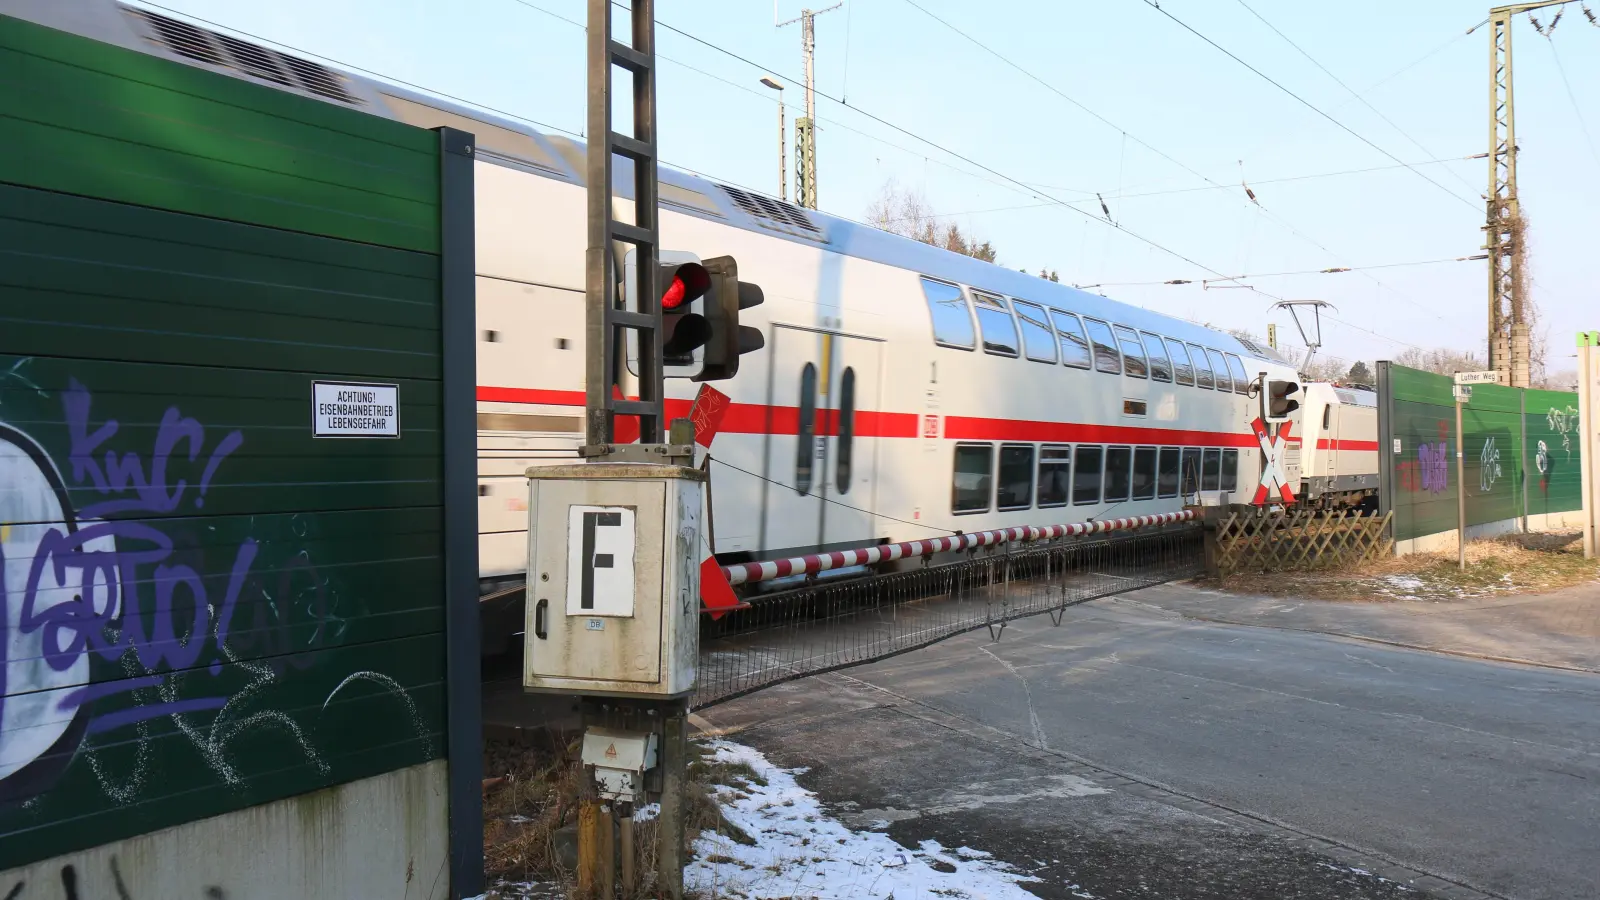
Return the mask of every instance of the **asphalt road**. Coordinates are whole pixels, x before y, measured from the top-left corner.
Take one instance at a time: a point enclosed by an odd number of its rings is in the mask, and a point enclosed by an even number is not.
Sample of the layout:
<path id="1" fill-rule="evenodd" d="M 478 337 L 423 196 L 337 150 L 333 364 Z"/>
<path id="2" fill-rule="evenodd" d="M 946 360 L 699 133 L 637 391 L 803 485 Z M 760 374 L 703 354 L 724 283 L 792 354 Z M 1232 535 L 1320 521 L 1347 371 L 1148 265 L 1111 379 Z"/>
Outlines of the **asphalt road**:
<path id="1" fill-rule="evenodd" d="M 708 710 L 704 717 L 783 764 L 812 767 L 801 780 L 857 825 L 882 827 L 909 846 L 926 837 L 992 852 L 1042 879 L 1031 888 L 1044 897 L 1347 898 L 1422 896 L 1573 900 L 1600 899 L 1600 676 L 1382 646 L 1310 632 L 1192 620 L 1131 595 L 1074 608 L 1058 628 L 1042 616 L 1010 624 L 997 643 L 981 631 L 875 664 L 785 685 Z"/>

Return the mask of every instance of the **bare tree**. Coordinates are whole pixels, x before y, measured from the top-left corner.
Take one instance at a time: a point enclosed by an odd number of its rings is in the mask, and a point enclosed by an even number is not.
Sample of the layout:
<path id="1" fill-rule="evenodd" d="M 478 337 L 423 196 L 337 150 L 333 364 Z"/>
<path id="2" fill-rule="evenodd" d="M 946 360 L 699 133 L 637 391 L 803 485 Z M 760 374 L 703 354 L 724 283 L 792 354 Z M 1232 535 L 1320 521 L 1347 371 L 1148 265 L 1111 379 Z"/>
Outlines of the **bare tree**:
<path id="1" fill-rule="evenodd" d="M 1395 356 L 1393 361 L 1399 365 L 1428 372 L 1447 375 L 1465 371 L 1480 371 L 1486 368 L 1487 364 L 1484 359 L 1473 352 L 1467 352 L 1449 348 L 1437 348 L 1426 350 L 1415 347 L 1410 347 Z"/>
<path id="2" fill-rule="evenodd" d="M 867 210 L 866 219 L 869 224 L 882 230 L 991 263 L 996 262 L 997 253 L 990 242 L 962 232 L 956 223 L 941 223 L 938 215 L 922 193 L 914 188 L 902 187 L 892 180 L 886 181 Z"/>

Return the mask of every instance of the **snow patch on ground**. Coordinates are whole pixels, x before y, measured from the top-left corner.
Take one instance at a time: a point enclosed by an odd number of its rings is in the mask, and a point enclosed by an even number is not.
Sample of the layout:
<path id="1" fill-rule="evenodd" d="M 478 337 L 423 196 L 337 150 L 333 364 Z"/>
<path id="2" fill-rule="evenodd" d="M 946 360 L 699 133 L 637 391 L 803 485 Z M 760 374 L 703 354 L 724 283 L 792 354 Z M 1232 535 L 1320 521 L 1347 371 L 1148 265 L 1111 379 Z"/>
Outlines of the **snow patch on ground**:
<path id="1" fill-rule="evenodd" d="M 1409 592 L 1420 590 L 1426 587 L 1424 580 L 1413 576 L 1395 575 L 1384 576 L 1381 580 L 1390 587 Z"/>
<path id="2" fill-rule="evenodd" d="M 748 764 L 765 782 L 715 788 L 726 818 L 756 841 L 751 847 L 709 832 L 695 843 L 696 858 L 686 870 L 686 886 L 709 898 L 852 900 L 893 897 L 897 900 L 970 898 L 974 900 L 1037 900 L 1018 884 L 1036 880 L 992 859 L 987 852 L 964 847 L 948 851 L 932 840 L 910 850 L 883 833 L 853 831 L 830 816 L 815 795 L 796 784 L 795 772 L 771 765 L 756 749 L 718 740 L 709 745 L 718 761 Z"/>

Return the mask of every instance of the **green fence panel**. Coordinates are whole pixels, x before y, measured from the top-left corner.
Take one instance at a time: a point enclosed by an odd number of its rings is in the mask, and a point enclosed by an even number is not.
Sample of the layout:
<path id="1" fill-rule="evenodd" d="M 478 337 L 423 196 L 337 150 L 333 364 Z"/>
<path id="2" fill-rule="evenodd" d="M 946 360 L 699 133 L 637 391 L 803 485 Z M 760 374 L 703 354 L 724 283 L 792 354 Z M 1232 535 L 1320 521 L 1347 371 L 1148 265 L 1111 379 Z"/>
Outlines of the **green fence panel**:
<path id="1" fill-rule="evenodd" d="M 1458 516 L 1454 406 L 1449 378 L 1392 365 L 1390 369 L 1394 395 L 1393 438 L 1400 443 L 1400 453 L 1386 455 L 1394 466 L 1392 507 L 1395 539 L 1401 541 L 1456 528 Z"/>
<path id="2" fill-rule="evenodd" d="M 1580 456 L 1581 444 L 1578 433 L 1578 397 L 1576 393 L 1530 390 L 1526 392 L 1525 446 L 1530 482 L 1527 489 L 1529 516 L 1582 509 Z"/>
<path id="3" fill-rule="evenodd" d="M 0 83 L 11 87 L 0 95 L 0 181 L 381 245 L 435 253 L 439 246 L 437 138 L 430 132 L 214 73 L 0 16 Z"/>
<path id="4" fill-rule="evenodd" d="M 1467 524 L 1475 525 L 1517 518 L 1522 515 L 1522 495 L 1524 476 L 1522 465 L 1522 423 L 1520 390 L 1496 385 L 1479 385 L 1474 388 L 1469 402 L 1464 405 L 1462 413 Z"/>
<path id="5" fill-rule="evenodd" d="M 0 362 L 0 869 L 434 759 L 446 755 L 439 135 L 0 17 L 0 82 L 31 86 L 0 98 Z M 399 388 L 399 437 L 332 440 L 313 437 L 313 380 L 386 383 Z"/>

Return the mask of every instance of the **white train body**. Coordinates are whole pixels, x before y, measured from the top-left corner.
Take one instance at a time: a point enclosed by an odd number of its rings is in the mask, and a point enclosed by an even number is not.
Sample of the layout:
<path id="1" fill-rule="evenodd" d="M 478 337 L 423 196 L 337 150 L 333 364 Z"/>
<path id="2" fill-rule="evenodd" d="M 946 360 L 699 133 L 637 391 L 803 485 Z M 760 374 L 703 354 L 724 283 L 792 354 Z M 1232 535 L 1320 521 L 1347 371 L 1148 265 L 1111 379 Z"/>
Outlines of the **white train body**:
<path id="1" fill-rule="evenodd" d="M 1301 438 L 1298 455 L 1301 490 L 1307 503 L 1330 506 L 1356 506 L 1375 502 L 1378 488 L 1377 398 L 1372 390 L 1327 383 L 1304 383 L 1297 424 L 1293 432 Z"/>
<path id="2" fill-rule="evenodd" d="M 727 561 L 1023 524 L 1054 524 L 1180 510 L 1185 495 L 1248 503 L 1259 480 L 1263 455 L 1250 425 L 1260 412 L 1245 386 L 1259 375 L 1297 380 L 1293 367 L 1271 352 L 1220 332 L 665 168 L 660 173 L 662 248 L 737 258 L 741 279 L 762 286 L 766 303 L 744 312 L 744 323 L 763 330 L 766 348 L 743 358 L 737 378 L 714 385 L 733 401 L 710 448 L 716 553 Z M 288 83 L 260 80 L 250 66 L 205 63 L 176 52 L 172 35 L 186 29 L 221 47 L 210 32 L 117 4 L 0 0 L 0 12 L 421 127 L 451 126 L 475 133 L 481 561 L 485 589 L 520 581 L 526 563 L 526 467 L 571 457 L 582 433 L 585 204 L 582 145 L 378 80 L 327 70 L 305 60 L 279 66 Z M 1154 363 L 1180 351 L 1226 374 L 1223 390 L 1202 383 L 1195 366 Z M 668 381 L 669 415 L 684 415 L 699 385 Z M 616 174 L 619 217 L 627 221 L 631 172 L 621 159 Z M 301 78 L 308 67 L 338 80 L 340 91 Z M 1072 334 L 1086 329 L 1093 347 L 1085 352 Z M 258 46 L 268 61 L 285 56 Z"/>

